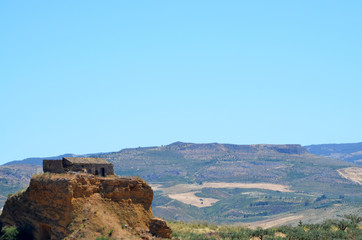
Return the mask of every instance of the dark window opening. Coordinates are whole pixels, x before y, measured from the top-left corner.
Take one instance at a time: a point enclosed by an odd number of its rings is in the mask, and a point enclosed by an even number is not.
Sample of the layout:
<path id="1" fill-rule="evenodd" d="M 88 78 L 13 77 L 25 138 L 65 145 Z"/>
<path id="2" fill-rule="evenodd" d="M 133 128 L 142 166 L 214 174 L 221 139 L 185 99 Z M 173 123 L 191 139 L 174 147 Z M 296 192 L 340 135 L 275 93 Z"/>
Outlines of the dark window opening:
<path id="1" fill-rule="evenodd" d="M 40 234 L 39 239 L 42 240 L 51 240 L 51 227 L 49 225 L 45 224 L 40 224 Z"/>
<path id="2" fill-rule="evenodd" d="M 105 177 L 105 169 L 103 168 L 100 169 L 101 172 L 101 176 Z"/>
<path id="3" fill-rule="evenodd" d="M 97 169 L 96 171 L 95 169 L 95 175 L 98 175 L 99 174 Z"/>
<path id="4" fill-rule="evenodd" d="M 92 173 L 91 169 L 88 169 L 88 173 L 91 174 Z"/>

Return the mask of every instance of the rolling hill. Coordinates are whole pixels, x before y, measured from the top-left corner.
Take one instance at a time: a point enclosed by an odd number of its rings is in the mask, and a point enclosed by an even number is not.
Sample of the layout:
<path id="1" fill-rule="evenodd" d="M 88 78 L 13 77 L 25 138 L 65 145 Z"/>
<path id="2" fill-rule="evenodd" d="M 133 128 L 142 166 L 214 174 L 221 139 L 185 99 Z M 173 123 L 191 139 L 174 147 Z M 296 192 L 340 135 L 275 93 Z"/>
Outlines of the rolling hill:
<path id="1" fill-rule="evenodd" d="M 361 168 L 352 163 L 309 153 L 306 148 L 299 145 L 270 145 L 266 144 L 248 145 L 218 144 L 219 143 L 201 144 L 177 142 L 169 145 L 163 146 L 124 149 L 118 152 L 87 154 L 87 156 L 101 157 L 108 160 L 114 164 L 115 172 L 120 175 L 140 176 L 152 185 L 155 191 L 153 206 L 155 215 L 168 219 L 173 219 L 189 221 L 198 220 L 206 220 L 216 223 L 229 223 L 252 222 L 297 215 L 296 222 L 301 218 L 305 221 L 316 221 L 308 211 L 318 212 L 319 216 L 332 217 L 350 212 L 361 213 L 362 193 L 362 188 L 359 183 L 348 178 L 350 172 L 359 174 Z M 7 167 L 16 165 L 7 165 L 0 168 Z M 3 187 L 3 195 L 7 194 Z M 38 165 L 32 165 L 35 169 Z"/>
<path id="2" fill-rule="evenodd" d="M 358 143 L 354 143 L 336 144 L 327 144 L 313 145 L 305 146 L 305 147 L 310 153 L 322 156 L 339 159 L 358 164 L 362 164 L 362 142 Z"/>

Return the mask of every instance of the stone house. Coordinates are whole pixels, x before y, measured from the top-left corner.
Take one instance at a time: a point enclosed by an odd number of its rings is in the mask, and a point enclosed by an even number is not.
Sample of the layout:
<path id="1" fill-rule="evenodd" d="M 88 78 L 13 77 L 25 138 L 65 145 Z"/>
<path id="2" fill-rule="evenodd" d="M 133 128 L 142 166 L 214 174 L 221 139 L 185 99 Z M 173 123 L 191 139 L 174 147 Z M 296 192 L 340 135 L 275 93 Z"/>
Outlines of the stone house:
<path id="1" fill-rule="evenodd" d="M 114 174 L 113 166 L 114 165 L 102 158 L 96 158 L 74 157 L 65 157 L 60 160 L 43 160 L 43 171 L 46 172 L 55 173 L 78 172 L 83 172 L 95 175 L 105 176 Z"/>

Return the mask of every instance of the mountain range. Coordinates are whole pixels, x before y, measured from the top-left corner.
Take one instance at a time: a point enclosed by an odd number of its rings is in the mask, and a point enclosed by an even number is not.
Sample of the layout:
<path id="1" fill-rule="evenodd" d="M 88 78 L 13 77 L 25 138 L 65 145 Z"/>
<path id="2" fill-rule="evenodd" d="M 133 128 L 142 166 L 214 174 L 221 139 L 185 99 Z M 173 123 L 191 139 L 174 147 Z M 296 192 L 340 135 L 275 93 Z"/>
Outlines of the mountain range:
<path id="1" fill-rule="evenodd" d="M 324 156 L 332 158 L 340 159 L 345 161 L 352 162 L 358 164 L 362 164 L 362 142 L 358 143 L 354 143 L 334 144 L 325 144 L 313 145 L 305 146 L 306 149 L 311 153 L 317 155 Z"/>

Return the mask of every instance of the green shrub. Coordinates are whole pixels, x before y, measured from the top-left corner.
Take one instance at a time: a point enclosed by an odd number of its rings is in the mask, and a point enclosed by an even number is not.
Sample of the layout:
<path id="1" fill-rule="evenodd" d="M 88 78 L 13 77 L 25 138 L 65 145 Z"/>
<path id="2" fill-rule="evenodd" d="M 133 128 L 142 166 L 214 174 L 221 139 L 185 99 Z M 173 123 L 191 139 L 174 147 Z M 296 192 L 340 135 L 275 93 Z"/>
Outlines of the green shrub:
<path id="1" fill-rule="evenodd" d="M 4 226 L 1 231 L 2 235 L 0 238 L 0 240 L 15 240 L 19 239 L 17 237 L 19 233 L 16 227 L 17 226 L 10 226 L 12 227 Z"/>
<path id="2" fill-rule="evenodd" d="M 174 222 L 170 224 L 174 226 L 174 228 L 172 228 L 174 237 L 182 240 L 212 240 L 210 239 L 225 240 L 252 239 L 254 237 L 264 240 L 314 240 L 345 239 L 358 240 L 362 240 L 362 228 L 358 225 L 361 221 L 361 217 L 349 215 L 344 217 L 346 219 L 336 220 L 327 220 L 319 224 L 304 224 L 301 222 L 298 227 L 286 226 L 282 226 L 269 229 L 264 229 L 260 228 L 254 229 L 227 225 L 219 226 L 201 223 L 190 223 Z M 210 228 L 211 225 L 213 229 Z"/>
<path id="3" fill-rule="evenodd" d="M 111 237 L 113 235 L 114 229 L 112 229 L 108 231 L 108 237 Z"/>

